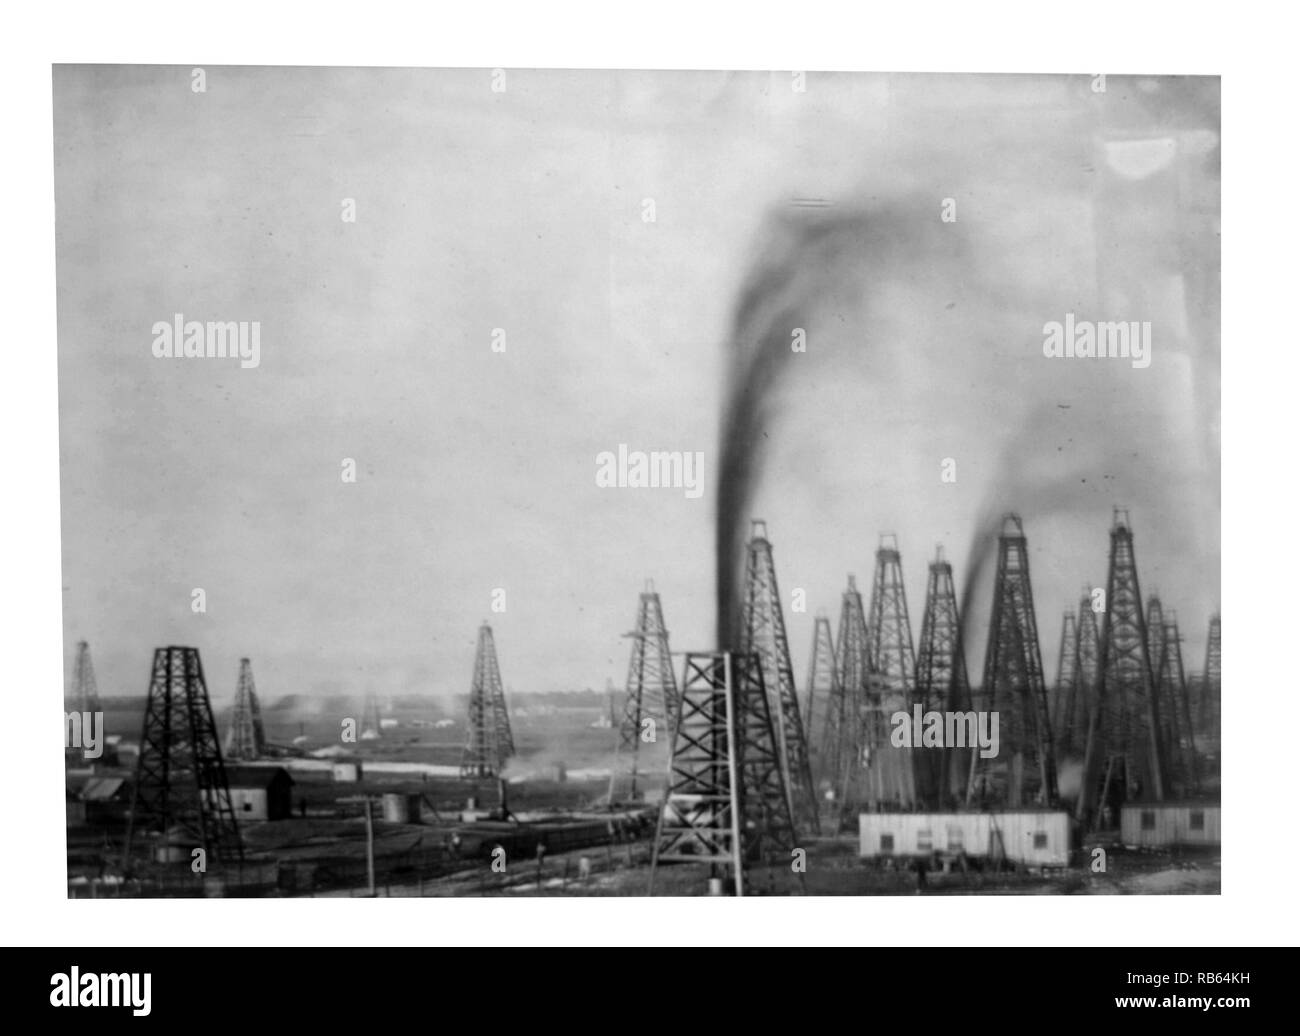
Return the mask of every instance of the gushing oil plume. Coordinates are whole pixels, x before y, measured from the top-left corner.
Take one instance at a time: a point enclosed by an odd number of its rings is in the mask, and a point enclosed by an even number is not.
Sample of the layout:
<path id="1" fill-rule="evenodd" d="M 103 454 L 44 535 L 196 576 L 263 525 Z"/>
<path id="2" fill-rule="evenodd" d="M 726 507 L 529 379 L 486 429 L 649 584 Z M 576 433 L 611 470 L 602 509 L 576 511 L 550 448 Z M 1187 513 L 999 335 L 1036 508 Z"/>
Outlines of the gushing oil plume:
<path id="1" fill-rule="evenodd" d="M 815 348 L 857 346 L 839 336 L 816 334 L 817 316 L 863 306 L 870 278 L 918 255 L 917 243 L 939 220 L 922 218 L 932 207 L 928 199 L 882 208 L 839 211 L 833 208 L 778 210 L 769 215 L 757 246 L 758 257 L 745 277 L 734 311 L 729 346 L 716 499 L 715 547 L 718 645 L 733 648 L 738 640 L 739 582 L 747 518 L 760 480 L 767 430 L 777 408 L 777 391 L 791 355 L 795 328 L 804 328 Z M 952 234 L 938 250 L 949 251 L 958 237 Z"/>
<path id="2" fill-rule="evenodd" d="M 1168 488 L 1180 482 L 1183 463 L 1174 460 L 1180 447 L 1175 434 L 1158 414 L 1139 411 L 1124 414 L 1127 435 L 1117 436 L 1114 431 L 1115 413 L 1100 407 L 1091 412 L 1050 403 L 1035 408 L 1017 423 L 1015 433 L 1002 449 L 996 470 L 987 486 L 968 549 L 961 591 L 961 635 L 969 663 L 974 661 L 973 651 L 984 652 L 984 645 L 972 643 L 978 605 L 991 599 L 989 580 L 1005 513 L 1019 513 L 1031 546 L 1047 520 L 1071 536 L 1085 536 L 1095 550 L 1092 570 L 1073 575 L 1070 587 L 1080 579 L 1100 579 L 1105 575 L 1112 506 L 1120 504 L 1191 554 L 1197 548 L 1184 542 L 1179 510 L 1186 502 Z M 1035 583 L 1036 606 L 1041 608 L 1040 587 Z"/>
<path id="3" fill-rule="evenodd" d="M 992 568 L 1005 515 L 1014 512 L 1022 518 L 1027 539 L 1034 535 L 1033 520 L 1064 512 L 1082 517 L 1093 512 L 1105 514 L 1109 500 L 1098 501 L 1094 491 L 1087 488 L 1086 476 L 1105 463 L 1105 436 L 1079 434 L 1083 447 L 1066 458 L 1055 454 L 1046 459 L 1042 451 L 1045 445 L 1067 438 L 1071 417 L 1050 403 L 1034 410 L 1021 422 L 1000 456 L 998 466 L 983 498 L 967 552 L 960 607 L 961 639 L 969 662 L 973 662 L 972 651 L 984 652 L 984 645 L 972 643 L 977 602 L 988 600 L 985 576 Z"/>

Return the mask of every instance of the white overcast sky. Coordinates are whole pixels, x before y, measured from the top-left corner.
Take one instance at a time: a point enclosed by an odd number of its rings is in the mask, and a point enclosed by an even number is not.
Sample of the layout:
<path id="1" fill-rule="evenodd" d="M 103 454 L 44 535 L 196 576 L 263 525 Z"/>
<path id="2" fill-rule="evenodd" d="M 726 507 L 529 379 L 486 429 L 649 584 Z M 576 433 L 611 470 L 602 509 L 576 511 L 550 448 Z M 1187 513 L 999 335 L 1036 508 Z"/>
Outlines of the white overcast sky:
<path id="1" fill-rule="evenodd" d="M 837 615 L 846 572 L 867 589 L 879 532 L 898 533 L 915 635 L 919 630 L 927 562 L 941 541 L 963 580 L 976 518 L 989 507 L 1020 510 L 1027 526 L 1045 663 L 1054 674 L 1061 610 L 1104 579 L 1112 504 L 1130 507 L 1144 594 L 1156 589 L 1182 622 L 1189 671 L 1201 667 L 1205 625 L 1220 596 L 1218 80 L 1110 77 L 1102 94 L 1089 77 L 809 74 L 801 94 L 788 73 L 507 71 L 505 93 L 493 93 L 491 71 L 207 67 L 205 93 L 192 92 L 190 67 L 55 67 L 54 86 L 65 649 L 89 639 L 103 694 L 143 694 L 153 647 L 173 642 L 200 646 L 214 698 L 233 696 L 239 656 L 251 656 L 260 693 L 467 692 L 478 623 L 492 619 L 506 684 L 519 691 L 622 685 L 638 590 L 654 577 L 676 650 L 713 646 L 713 485 L 727 341 L 738 289 L 778 220 L 877 212 L 888 232 L 866 241 L 808 320 L 808 352 L 790 361 L 754 512 L 767 520 L 783 594 L 804 587 L 810 611 L 786 616 L 801 689 L 817 607 Z M 188 319 L 261 321 L 262 365 L 153 358 L 151 326 L 180 312 Z M 1042 326 L 1070 312 L 1082 319 L 1152 321 L 1153 364 L 1043 358 Z M 596 487 L 596 455 L 623 443 L 634 449 L 703 451 L 706 494 Z M 986 631 L 978 616 L 968 661 L 977 676 Z M 942 458 L 957 460 L 957 484 L 939 482 Z M 828 210 L 793 209 L 792 197 L 826 199 Z M 342 459 L 357 460 L 357 484 L 341 482 Z M 207 614 L 191 613 L 194 587 L 207 591 Z M 492 329 L 506 329 L 506 353 L 491 352 Z M 340 220 L 342 199 L 356 199 L 356 223 Z M 506 613 L 489 612 L 496 587 L 506 589 Z M 946 197 L 956 200 L 957 223 L 939 220 Z"/>

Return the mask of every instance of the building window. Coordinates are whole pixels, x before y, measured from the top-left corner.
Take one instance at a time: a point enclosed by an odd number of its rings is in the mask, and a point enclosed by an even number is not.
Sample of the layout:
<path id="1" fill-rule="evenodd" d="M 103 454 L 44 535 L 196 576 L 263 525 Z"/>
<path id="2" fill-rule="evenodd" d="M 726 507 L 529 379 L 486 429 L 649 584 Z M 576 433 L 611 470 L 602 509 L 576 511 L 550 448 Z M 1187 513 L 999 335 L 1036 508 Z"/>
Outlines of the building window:
<path id="1" fill-rule="evenodd" d="M 1156 826 L 1155 812 L 1152 810 L 1142 810 L 1140 816 L 1140 820 L 1141 830 L 1146 831 L 1154 830 Z"/>
<path id="2" fill-rule="evenodd" d="M 1203 810 L 1193 810 L 1190 814 L 1190 829 L 1196 831 L 1203 831 L 1205 828 L 1205 815 Z"/>
<path id="3" fill-rule="evenodd" d="M 917 850 L 920 852 L 930 852 L 932 849 L 932 832 L 928 829 L 923 829 L 917 831 Z"/>
<path id="4" fill-rule="evenodd" d="M 882 853 L 892 853 L 894 849 L 894 837 L 892 833 L 887 833 L 880 836 L 880 849 Z"/>
<path id="5" fill-rule="evenodd" d="M 244 800 L 243 805 L 243 811 L 248 812 L 252 812 L 252 805 L 251 801 Z"/>
<path id="6" fill-rule="evenodd" d="M 1046 832 L 1038 831 L 1033 833 L 1033 849 L 1048 849 L 1048 836 Z"/>
<path id="7" fill-rule="evenodd" d="M 964 847 L 963 837 L 963 830 L 959 827 L 953 827 L 948 829 L 947 838 L 947 847 L 950 852 L 957 852 L 962 851 Z"/>

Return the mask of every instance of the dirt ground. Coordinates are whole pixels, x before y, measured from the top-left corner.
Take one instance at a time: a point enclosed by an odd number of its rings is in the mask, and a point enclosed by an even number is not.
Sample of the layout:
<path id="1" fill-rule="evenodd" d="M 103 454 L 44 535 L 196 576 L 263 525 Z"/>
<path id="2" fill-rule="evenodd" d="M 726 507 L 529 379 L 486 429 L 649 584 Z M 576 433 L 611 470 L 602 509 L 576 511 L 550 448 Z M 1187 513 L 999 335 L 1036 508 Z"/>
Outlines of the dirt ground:
<path id="1" fill-rule="evenodd" d="M 1086 865 L 1048 874 L 1022 872 L 929 874 L 924 888 L 918 889 L 916 875 L 909 870 L 883 868 L 859 859 L 853 839 L 822 839 L 808 846 L 807 869 L 801 881 L 785 867 L 753 867 L 747 874 L 747 894 L 753 896 L 1043 895 L 1216 894 L 1220 891 L 1220 862 L 1217 854 L 1178 858 L 1168 854 L 1111 852 L 1105 873 L 1093 873 Z M 648 896 L 650 881 L 650 843 L 646 843 L 581 850 L 546 857 L 539 872 L 535 860 L 509 866 L 506 873 L 495 873 L 485 861 L 423 886 L 395 886 L 378 891 L 380 896 Z M 654 895 L 680 897 L 708 895 L 709 869 L 705 866 L 665 865 L 655 875 Z M 354 896 L 359 893 L 343 891 L 331 895 Z"/>

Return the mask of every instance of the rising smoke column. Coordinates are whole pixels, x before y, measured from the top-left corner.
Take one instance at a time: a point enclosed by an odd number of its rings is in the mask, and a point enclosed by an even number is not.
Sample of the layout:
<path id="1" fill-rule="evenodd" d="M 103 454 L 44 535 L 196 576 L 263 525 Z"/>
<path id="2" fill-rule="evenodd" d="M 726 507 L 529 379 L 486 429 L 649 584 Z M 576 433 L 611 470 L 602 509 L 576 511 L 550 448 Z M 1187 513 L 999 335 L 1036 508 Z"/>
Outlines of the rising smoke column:
<path id="1" fill-rule="evenodd" d="M 904 198 L 872 210 L 781 210 L 770 214 L 736 303 L 728 349 L 716 508 L 717 643 L 724 648 L 736 645 L 744 540 L 763 469 L 766 439 L 777 415 L 795 327 L 806 329 L 809 349 L 848 354 L 864 347 L 860 334 L 845 333 L 837 317 L 852 312 L 874 329 L 884 316 L 870 311 L 873 284 L 887 278 L 914 277 L 942 280 L 968 259 L 969 243 L 955 225 L 945 227 L 933 216 L 931 200 Z M 1088 404 L 1109 397 L 1126 374 L 1103 363 L 1069 369 L 1069 389 L 1002 419 L 1012 421 L 998 454 L 967 549 L 965 571 L 959 586 L 963 642 L 973 674 L 979 674 L 984 645 L 973 633 L 985 625 L 990 571 L 1004 512 L 1019 512 L 1031 542 L 1048 543 L 1046 523 L 1058 526 L 1053 532 L 1096 538 L 1096 562 L 1068 576 L 1070 598 L 1080 581 L 1104 579 L 1110 508 L 1123 502 L 1168 537 L 1178 533 L 1177 512 L 1187 501 L 1169 495 L 1169 485 L 1187 477 L 1186 459 L 1171 470 L 1171 459 L 1186 450 L 1161 414 L 1139 407 L 1124 411 L 1125 433 L 1117 436 L 1115 408 Z M 1064 396 L 1075 404 L 1063 409 L 1056 400 Z M 1026 354 L 1038 360 L 1036 340 Z M 1040 568 L 1034 573 L 1040 582 L 1048 574 Z M 1195 543 L 1179 544 L 1194 553 Z M 864 520 L 871 502 L 864 500 Z"/>
<path id="2" fill-rule="evenodd" d="M 1061 540 L 1081 536 L 1092 558 L 1087 567 L 1067 575 L 1064 601 L 1070 604 L 1079 584 L 1105 585 L 1113 506 L 1129 508 L 1139 536 L 1167 540 L 1175 555 L 1196 556 L 1197 547 L 1186 526 L 1187 496 L 1170 492 L 1170 487 L 1190 479 L 1195 458 L 1161 414 L 1134 408 L 1118 432 L 1111 410 L 1045 403 L 1020 416 L 1002 445 L 973 529 L 960 590 L 962 638 L 973 673 L 981 674 L 985 644 L 972 631 L 986 628 L 991 594 L 991 577 L 1004 515 L 1011 511 L 1020 515 L 1030 547 L 1045 545 L 1048 554 L 1067 553 L 1078 544 Z M 1043 604 L 1063 589 L 1047 581 L 1045 568 L 1035 561 L 1031 566 L 1039 620 L 1058 611 Z M 1090 392 L 1097 397 L 1117 368 L 1096 366 Z"/>
<path id="3" fill-rule="evenodd" d="M 758 256 L 745 277 L 734 312 L 729 346 L 716 504 L 716 535 L 717 641 L 723 649 L 734 647 L 738 634 L 741 561 L 749 513 L 761 476 L 767 431 L 777 408 L 777 392 L 791 355 L 793 329 L 804 328 L 811 348 L 858 349 L 860 343 L 817 329 L 818 317 L 864 305 L 872 276 L 917 256 L 919 239 L 932 233 L 939 220 L 922 216 L 933 208 L 929 199 L 882 208 L 849 211 L 792 209 L 775 211 L 768 218 L 758 245 Z M 959 237 L 950 234 L 939 251 L 948 252 Z"/>

